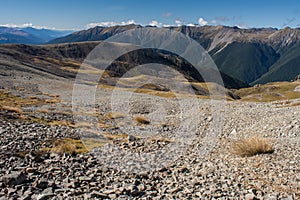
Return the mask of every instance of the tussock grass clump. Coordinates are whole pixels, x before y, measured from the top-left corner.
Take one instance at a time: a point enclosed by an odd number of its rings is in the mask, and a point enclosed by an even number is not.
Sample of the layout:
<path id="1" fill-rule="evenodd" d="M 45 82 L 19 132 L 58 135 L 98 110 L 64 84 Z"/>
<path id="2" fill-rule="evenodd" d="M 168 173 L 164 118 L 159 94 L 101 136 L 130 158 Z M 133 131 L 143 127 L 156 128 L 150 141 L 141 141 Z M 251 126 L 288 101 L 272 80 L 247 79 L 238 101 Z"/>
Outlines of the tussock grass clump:
<path id="1" fill-rule="evenodd" d="M 22 114 L 23 112 L 24 111 L 20 108 L 11 106 L 1 106 L 1 109 L 12 112 L 19 114 Z"/>
<path id="2" fill-rule="evenodd" d="M 135 117 L 134 120 L 138 122 L 138 123 L 145 124 L 150 124 L 150 120 L 143 116 L 139 115 Z"/>
<path id="3" fill-rule="evenodd" d="M 43 113 L 48 113 L 48 110 L 44 109 L 40 109 L 39 111 L 38 109 L 38 112 Z"/>
<path id="4" fill-rule="evenodd" d="M 289 105 L 291 106 L 300 106 L 300 102 L 296 102 L 291 104 Z"/>
<path id="5" fill-rule="evenodd" d="M 88 151 L 85 146 L 81 140 L 74 139 L 68 138 L 66 138 L 61 140 L 57 140 L 53 143 L 53 147 L 49 150 L 52 152 L 60 154 L 67 153 L 72 154 L 76 154 L 88 152 Z"/>
<path id="6" fill-rule="evenodd" d="M 28 98 L 33 99 L 37 99 L 37 97 L 35 96 L 31 96 Z"/>
<path id="7" fill-rule="evenodd" d="M 274 152 L 274 148 L 272 143 L 270 140 L 270 139 L 259 137 L 250 137 L 252 138 L 248 138 L 237 141 L 232 145 L 232 152 L 237 155 L 239 155 L 243 157 L 248 157 L 253 156 L 259 154 L 270 154 Z"/>
<path id="8" fill-rule="evenodd" d="M 47 147 L 40 149 L 40 152 L 51 152 L 59 154 L 62 154 L 67 153 L 73 155 L 79 154 L 86 153 L 90 151 L 95 148 L 102 146 L 108 143 L 107 141 L 98 139 L 89 138 L 77 139 L 69 138 L 66 138 L 62 139 L 56 139 L 51 142 L 52 143 L 52 147 Z"/>
<path id="9" fill-rule="evenodd" d="M 114 134 L 104 133 L 103 135 L 106 139 L 113 140 L 118 140 L 118 139 L 122 140 L 127 139 L 128 135 L 129 134 Z"/>
<path id="10" fill-rule="evenodd" d="M 50 97 L 57 98 L 61 96 L 57 94 L 56 94 L 51 94 L 47 95 Z"/>
<path id="11" fill-rule="evenodd" d="M 107 118 L 108 117 L 111 119 L 115 119 L 124 118 L 125 116 L 125 114 L 118 112 L 111 112 L 107 114 Z"/>
<path id="12" fill-rule="evenodd" d="M 54 103 L 52 104 L 57 103 L 61 102 L 62 101 L 56 98 L 52 98 L 54 99 L 46 99 L 44 102 L 46 103 L 51 104 Z"/>

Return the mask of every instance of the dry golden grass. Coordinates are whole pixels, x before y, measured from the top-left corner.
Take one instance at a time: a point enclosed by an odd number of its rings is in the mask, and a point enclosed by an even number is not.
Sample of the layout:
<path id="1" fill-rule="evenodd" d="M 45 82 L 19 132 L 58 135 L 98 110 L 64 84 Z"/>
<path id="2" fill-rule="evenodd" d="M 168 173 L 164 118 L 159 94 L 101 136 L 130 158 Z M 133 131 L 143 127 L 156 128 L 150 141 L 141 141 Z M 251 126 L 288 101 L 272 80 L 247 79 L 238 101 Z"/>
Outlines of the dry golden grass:
<path id="1" fill-rule="evenodd" d="M 79 140 L 81 139 L 63 138 L 65 139 L 60 139 L 53 141 L 53 147 L 51 148 L 44 148 L 40 150 L 44 151 L 53 152 L 59 154 L 67 153 L 72 154 L 77 154 L 86 153 L 90 151 L 95 148 L 105 145 L 107 142 L 107 141 L 96 139 L 86 138 Z"/>
<path id="2" fill-rule="evenodd" d="M 55 94 L 49 94 L 48 96 L 50 97 L 57 98 L 61 95 Z"/>
<path id="3" fill-rule="evenodd" d="M 98 126 L 100 128 L 110 128 L 111 126 L 111 125 L 103 123 L 98 123 L 97 127 Z"/>
<path id="4" fill-rule="evenodd" d="M 145 124 L 150 124 L 150 120 L 143 116 L 139 115 L 135 117 L 134 120 L 138 122 L 138 123 Z"/>
<path id="5" fill-rule="evenodd" d="M 53 104 L 51 103 L 58 103 L 62 101 L 56 98 L 52 98 L 54 99 L 47 99 L 46 98 L 45 103 Z"/>
<path id="6" fill-rule="evenodd" d="M 20 114 L 24 113 L 23 112 L 23 110 L 21 108 L 9 106 L 1 106 L 1 109 L 12 112 Z"/>
<path id="7" fill-rule="evenodd" d="M 67 139 L 59 140 L 58 140 L 53 143 L 53 147 L 49 150 L 52 152 L 60 154 L 67 153 L 71 154 L 75 154 L 79 151 L 77 149 L 79 145 L 78 144 L 79 142 L 80 146 L 82 146 L 80 141 L 78 140 L 71 139 L 69 138 L 65 138 Z"/>
<path id="8" fill-rule="evenodd" d="M 106 139 L 113 140 L 119 139 L 123 140 L 127 140 L 128 134 L 114 134 L 104 133 L 103 135 Z"/>
<path id="9" fill-rule="evenodd" d="M 22 106 L 33 105 L 38 105 L 42 103 L 42 101 L 38 99 L 22 98 L 14 95 L 5 90 L 0 90 L 0 105 L 4 106 L 8 106 L 21 108 Z"/>
<path id="10" fill-rule="evenodd" d="M 77 128 L 83 128 L 84 127 L 89 128 L 95 126 L 91 123 L 83 122 L 79 122 L 75 124 L 74 127 Z"/>
<path id="11" fill-rule="evenodd" d="M 296 102 L 291 104 L 289 105 L 291 106 L 300 106 L 300 102 Z"/>
<path id="12" fill-rule="evenodd" d="M 124 118 L 125 116 L 126 115 L 120 112 L 111 112 L 107 114 L 108 119 L 109 118 L 112 119 Z"/>
<path id="13" fill-rule="evenodd" d="M 242 101 L 246 101 L 265 102 L 276 101 L 280 100 L 284 101 L 284 100 L 288 101 L 292 99 L 300 98 L 300 92 L 296 92 L 294 91 L 296 87 L 300 85 L 300 83 L 298 82 L 271 82 L 273 83 L 269 83 L 255 87 L 243 88 L 236 91 L 235 90 L 235 94 L 239 95 L 242 99 Z"/>
<path id="14" fill-rule="evenodd" d="M 38 111 L 38 112 L 43 113 L 47 113 L 49 111 L 45 109 L 41 109 L 39 110 Z"/>
<path id="15" fill-rule="evenodd" d="M 37 97 L 35 96 L 31 96 L 28 98 L 33 99 L 37 99 Z"/>
<path id="16" fill-rule="evenodd" d="M 95 148 L 103 146 L 108 143 L 108 141 L 99 139 L 89 138 L 83 138 L 82 140 L 81 138 L 82 144 L 84 144 L 85 149 L 89 152 L 90 151 Z"/>
<path id="17" fill-rule="evenodd" d="M 269 154 L 274 152 L 274 148 L 273 145 L 269 139 L 260 137 L 259 136 L 257 137 L 253 137 L 240 140 L 235 142 L 232 146 L 232 153 L 239 155 L 243 157 L 247 157 L 252 156 L 259 154 Z"/>
<path id="18" fill-rule="evenodd" d="M 138 88 L 139 89 L 135 89 L 134 92 L 139 93 L 152 95 L 161 97 L 170 98 L 174 98 L 178 97 L 175 95 L 177 94 L 172 91 L 159 91 L 150 89 Z"/>

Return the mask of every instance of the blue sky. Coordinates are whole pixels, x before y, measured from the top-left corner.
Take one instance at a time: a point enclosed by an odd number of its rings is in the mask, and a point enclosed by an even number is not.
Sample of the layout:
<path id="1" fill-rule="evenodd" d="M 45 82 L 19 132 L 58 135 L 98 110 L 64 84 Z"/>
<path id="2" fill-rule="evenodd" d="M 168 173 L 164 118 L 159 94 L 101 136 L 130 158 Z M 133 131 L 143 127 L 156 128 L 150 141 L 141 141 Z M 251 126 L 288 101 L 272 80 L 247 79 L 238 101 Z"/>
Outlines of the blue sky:
<path id="1" fill-rule="evenodd" d="M 50 27 L 60 29 L 82 29 L 98 25 L 106 25 L 125 24 L 133 22 L 144 25 L 148 24 L 161 26 L 186 24 L 215 25 L 223 25 L 245 27 L 271 27 L 282 28 L 286 26 L 295 27 L 300 27 L 300 1 L 294 0 L 281 1 L 277 0 L 209 0 L 202 1 L 200 0 L 171 1 L 163 0 L 142 1 L 144 0 L 84 0 L 81 1 L 77 0 L 0 0 L 0 25 L 21 26 Z"/>

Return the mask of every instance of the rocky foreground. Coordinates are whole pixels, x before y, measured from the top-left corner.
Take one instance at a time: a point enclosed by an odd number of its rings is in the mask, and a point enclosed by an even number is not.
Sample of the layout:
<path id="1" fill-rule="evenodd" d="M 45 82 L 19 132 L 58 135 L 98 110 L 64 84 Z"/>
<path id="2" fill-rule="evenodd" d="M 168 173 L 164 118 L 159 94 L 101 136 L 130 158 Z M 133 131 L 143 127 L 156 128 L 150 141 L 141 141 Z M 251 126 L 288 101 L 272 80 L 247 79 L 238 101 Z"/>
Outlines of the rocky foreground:
<path id="1" fill-rule="evenodd" d="M 1 140 L 0 155 L 0 199 L 141 199 L 275 199 L 283 199 L 287 200 L 300 199 L 300 151 L 299 130 L 300 120 L 299 116 L 300 106 L 292 106 L 270 103 L 227 102 L 224 118 L 223 133 L 216 138 L 214 146 L 206 155 L 200 156 L 198 150 L 203 142 L 203 132 L 213 121 L 207 100 L 199 100 L 203 104 L 201 109 L 190 114 L 199 114 L 199 126 L 196 138 L 177 159 L 164 166 L 135 171 L 124 170 L 120 167 L 111 166 L 107 164 L 107 160 L 99 159 L 100 148 L 81 154 L 76 154 L 45 152 L 38 152 L 41 148 L 48 145 L 53 138 L 63 138 L 67 137 L 80 138 L 77 128 L 63 125 L 52 125 L 18 119 L 13 119 L 2 114 L 0 125 Z M 231 148 L 236 139 L 255 135 L 269 138 L 273 141 L 275 150 L 273 154 L 262 154 L 250 157 L 242 157 L 232 153 Z M 169 141 L 159 140 L 143 141 L 143 139 L 132 136 L 128 136 L 127 140 L 114 142 L 107 145 L 130 151 L 138 149 L 139 153 L 158 149 L 168 144 Z M 56 113 L 42 113 L 40 117 L 49 119 L 64 120 L 66 116 Z M 141 130 L 148 126 L 153 126 L 153 130 L 163 130 L 167 132 L 173 130 L 171 126 L 155 127 L 151 124 L 141 126 Z M 118 152 L 112 152 L 109 158 L 119 160 Z M 117 128 L 106 128 L 106 131 L 115 134 Z M 151 158 L 147 158 L 149 163 L 154 163 Z M 145 108 L 139 107 L 139 113 Z M 113 123 L 111 118 L 107 123 Z"/>

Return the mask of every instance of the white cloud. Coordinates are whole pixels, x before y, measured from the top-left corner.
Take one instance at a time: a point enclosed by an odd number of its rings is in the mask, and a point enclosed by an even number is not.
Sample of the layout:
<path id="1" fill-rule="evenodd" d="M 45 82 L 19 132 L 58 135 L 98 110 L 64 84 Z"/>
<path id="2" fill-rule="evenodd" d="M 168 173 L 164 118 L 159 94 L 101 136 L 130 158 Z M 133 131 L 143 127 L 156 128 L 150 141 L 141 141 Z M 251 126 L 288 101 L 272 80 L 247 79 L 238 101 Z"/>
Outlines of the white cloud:
<path id="1" fill-rule="evenodd" d="M 200 26 L 204 26 L 208 24 L 209 23 L 202 18 L 200 18 L 199 17 L 198 22 Z"/>
<path id="2" fill-rule="evenodd" d="M 239 24 L 234 25 L 240 29 L 248 29 L 249 28 L 246 24 L 242 23 L 237 23 Z"/>
<path id="3" fill-rule="evenodd" d="M 180 20 L 175 20 L 176 26 L 181 26 L 182 25 L 182 21 Z"/>
<path id="4" fill-rule="evenodd" d="M 155 20 L 151 20 L 153 21 L 149 22 L 149 25 L 152 26 L 162 27 L 164 24 L 159 22 Z"/>
<path id="5" fill-rule="evenodd" d="M 194 27 L 197 25 L 190 23 L 189 23 L 185 26 L 189 26 Z"/>
<path id="6" fill-rule="evenodd" d="M 46 29 L 55 30 L 59 30 L 53 27 L 40 26 L 36 26 L 31 23 L 25 23 L 23 24 L 0 24 L 0 26 L 2 26 L 12 28 L 24 28 L 31 27 L 37 29 Z"/>
<path id="7" fill-rule="evenodd" d="M 120 25 L 125 25 L 134 24 L 136 23 L 132 18 L 131 20 L 119 22 L 110 21 L 100 22 L 94 23 L 90 23 L 85 26 L 86 29 L 92 28 L 98 26 L 102 26 L 106 27 Z"/>

